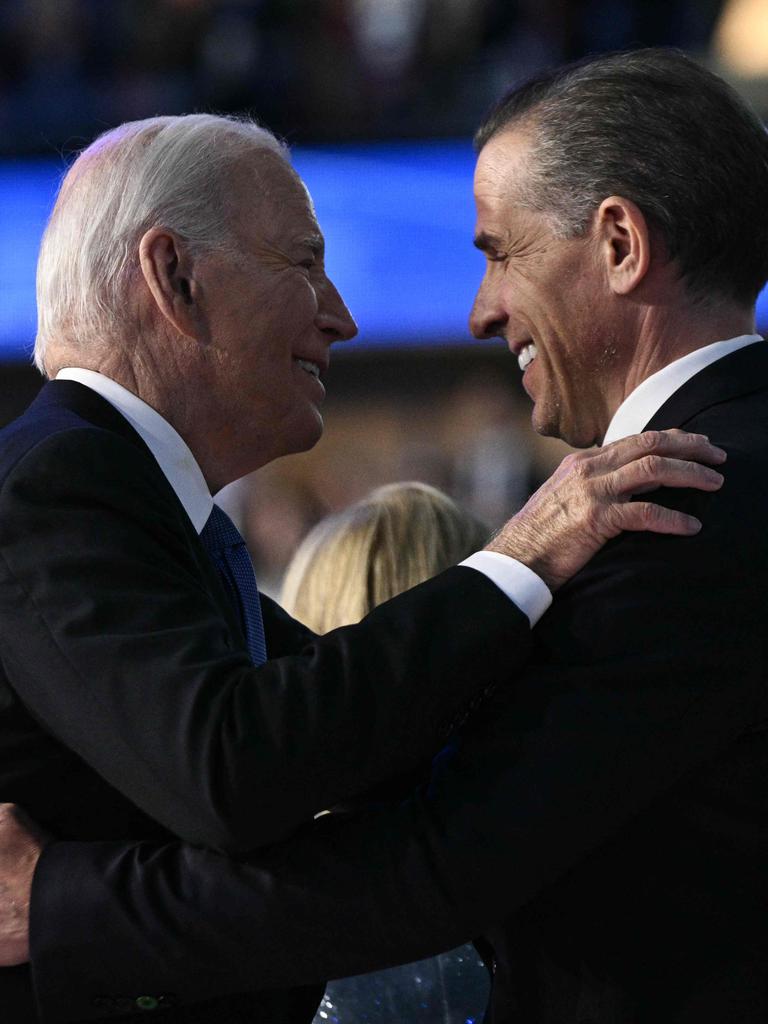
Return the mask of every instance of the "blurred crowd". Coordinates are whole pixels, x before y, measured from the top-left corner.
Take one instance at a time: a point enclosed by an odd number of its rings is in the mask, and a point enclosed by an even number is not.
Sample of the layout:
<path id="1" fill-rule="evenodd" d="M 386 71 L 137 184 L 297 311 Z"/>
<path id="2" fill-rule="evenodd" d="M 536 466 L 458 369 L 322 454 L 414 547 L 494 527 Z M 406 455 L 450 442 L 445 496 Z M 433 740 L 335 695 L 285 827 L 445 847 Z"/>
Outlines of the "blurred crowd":
<path id="1" fill-rule="evenodd" d="M 587 53 L 636 45 L 673 45 L 696 51 L 706 47 L 723 0 L 0 0 L 0 154 L 76 149 L 106 126 L 155 114 L 210 109 L 226 112 L 248 109 L 292 142 L 470 134 L 483 111 L 507 84 L 536 70 Z"/>

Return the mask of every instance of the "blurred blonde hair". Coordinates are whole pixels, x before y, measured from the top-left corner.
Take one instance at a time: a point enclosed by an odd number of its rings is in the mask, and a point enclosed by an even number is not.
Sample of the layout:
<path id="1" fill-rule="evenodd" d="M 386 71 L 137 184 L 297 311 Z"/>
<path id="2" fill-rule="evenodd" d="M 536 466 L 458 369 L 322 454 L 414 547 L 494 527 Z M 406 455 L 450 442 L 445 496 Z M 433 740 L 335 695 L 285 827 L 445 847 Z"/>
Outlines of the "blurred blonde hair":
<path id="1" fill-rule="evenodd" d="M 479 522 L 460 509 L 447 495 L 433 487 L 416 482 L 385 485 L 352 506 L 321 521 L 300 544 L 287 570 L 282 589 L 282 603 L 288 612 L 318 633 L 357 622 L 379 604 L 455 564 L 485 544 L 489 533 Z"/>

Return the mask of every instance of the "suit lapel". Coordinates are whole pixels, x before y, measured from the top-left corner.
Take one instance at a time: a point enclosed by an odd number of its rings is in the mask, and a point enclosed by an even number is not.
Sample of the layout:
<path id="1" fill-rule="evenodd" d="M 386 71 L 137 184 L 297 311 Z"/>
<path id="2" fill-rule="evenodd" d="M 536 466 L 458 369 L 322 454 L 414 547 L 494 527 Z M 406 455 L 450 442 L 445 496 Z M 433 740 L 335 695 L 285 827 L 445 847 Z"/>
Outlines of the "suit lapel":
<path id="1" fill-rule="evenodd" d="M 93 425 L 120 435 L 145 451 L 151 456 L 151 452 L 143 440 L 124 416 L 117 411 L 110 403 L 95 391 L 78 382 L 69 380 L 53 380 L 46 383 L 31 404 L 27 414 L 33 414 L 46 408 L 58 408 L 72 412 Z"/>
<path id="2" fill-rule="evenodd" d="M 160 485 L 167 491 L 170 500 L 177 512 L 177 518 L 187 538 L 208 590 L 225 618 L 233 635 L 245 646 L 245 639 L 240 618 L 208 554 L 205 550 L 186 512 L 149 448 L 127 419 L 99 394 L 79 382 L 67 380 L 53 380 L 45 384 L 27 411 L 27 415 L 53 407 L 72 412 L 96 427 L 118 434 L 146 452 L 150 463 Z"/>
<path id="3" fill-rule="evenodd" d="M 651 418 L 644 429 L 658 430 L 684 426 L 694 416 L 715 405 L 745 396 L 768 387 L 768 342 L 758 342 L 740 349 L 711 364 L 696 374 L 672 395 Z"/>

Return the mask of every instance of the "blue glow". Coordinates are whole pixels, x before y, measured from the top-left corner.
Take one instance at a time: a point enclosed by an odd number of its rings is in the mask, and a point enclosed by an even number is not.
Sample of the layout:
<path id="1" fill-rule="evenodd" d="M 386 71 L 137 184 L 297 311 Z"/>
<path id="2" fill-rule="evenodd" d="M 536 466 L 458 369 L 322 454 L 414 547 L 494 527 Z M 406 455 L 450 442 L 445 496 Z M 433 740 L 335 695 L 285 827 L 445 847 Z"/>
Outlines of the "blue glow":
<path id="1" fill-rule="evenodd" d="M 768 286 L 766 286 L 758 297 L 756 308 L 756 317 L 757 329 L 762 333 L 768 332 Z"/>
<path id="2" fill-rule="evenodd" d="M 361 341 L 367 344 L 438 343 L 469 340 L 468 313 L 483 270 L 483 258 L 473 249 L 474 210 L 471 191 L 475 156 L 468 142 L 447 144 L 385 145 L 340 151 L 298 150 L 294 162 L 314 197 L 319 221 L 328 240 L 328 268 L 359 324 Z"/>
<path id="3" fill-rule="evenodd" d="M 57 161 L 0 161 L 0 356 L 4 359 L 27 359 L 36 330 L 35 294 L 35 268 L 40 238 L 58 185 L 61 168 Z"/>
<path id="4" fill-rule="evenodd" d="M 389 144 L 294 150 L 294 162 L 314 197 L 319 220 L 326 236 L 328 270 L 361 326 L 356 346 L 463 343 L 469 340 L 467 317 L 483 268 L 482 258 L 471 246 L 474 218 L 471 190 L 474 159 L 469 141 L 449 143 Z M 0 359 L 27 359 L 35 331 L 34 269 L 39 241 L 64 164 L 57 160 L 0 162 Z M 758 324 L 768 328 L 768 289 L 758 301 Z"/>

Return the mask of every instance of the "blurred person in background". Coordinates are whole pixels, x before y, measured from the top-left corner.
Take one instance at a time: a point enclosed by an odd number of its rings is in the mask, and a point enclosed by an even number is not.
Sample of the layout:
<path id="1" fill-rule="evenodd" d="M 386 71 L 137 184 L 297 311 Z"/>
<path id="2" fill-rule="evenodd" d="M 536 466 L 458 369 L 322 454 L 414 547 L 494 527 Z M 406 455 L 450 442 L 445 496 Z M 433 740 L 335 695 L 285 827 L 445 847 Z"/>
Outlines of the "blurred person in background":
<path id="1" fill-rule="evenodd" d="M 281 594 L 282 607 L 318 635 L 359 621 L 379 604 L 459 563 L 484 545 L 489 531 L 477 520 L 462 510 L 447 494 L 417 481 L 382 486 L 360 501 L 318 523 L 301 542 L 287 568 Z M 330 983 L 319 1008 L 327 1016 L 314 1018 L 318 1024 L 329 1016 L 340 1024 L 356 1024 L 360 1021 L 423 1021 L 429 1019 L 460 1022 L 481 1017 L 490 986 L 486 969 L 473 947 L 466 945 L 426 961 Z M 405 794 L 405 783 L 397 784 Z"/>
<path id="2" fill-rule="evenodd" d="M 723 478 L 688 458 L 716 461 L 725 456 L 699 436 L 653 433 L 574 460 L 485 549 L 441 576 L 377 608 L 359 625 L 317 638 L 259 593 L 241 536 L 211 496 L 227 484 L 281 456 L 311 448 L 322 434 L 323 383 L 333 343 L 353 338 L 357 326 L 325 271 L 322 235 L 308 194 L 275 137 L 249 120 L 192 114 L 131 123 L 100 136 L 69 168 L 46 229 L 39 254 L 36 363 L 49 379 L 27 411 L 0 433 L 1 785 L 61 839 L 97 841 L 172 838 L 238 855 L 286 838 L 316 813 L 429 760 L 494 683 L 521 669 L 531 647 L 530 627 L 545 611 L 555 590 L 623 527 L 695 534 L 699 520 L 630 496 L 662 482 L 717 489 Z M 205 977 L 157 991 L 109 972 L 96 985 L 75 983 L 67 955 L 43 953 L 56 938 L 54 905 L 38 884 L 43 927 L 37 929 L 36 1004 L 26 966 L 0 972 L 0 1005 L 13 1024 L 61 1013 L 72 1018 L 166 1009 L 182 1021 L 304 1018 L 318 1003 L 315 988 L 255 996 L 250 982 L 219 990 Z M 176 932 L 169 961 L 181 969 L 207 925 Z M 263 922 L 263 935 L 291 961 L 294 950 L 276 922 Z M 101 928 L 85 914 L 80 891 L 68 924 L 97 936 Z M 23 907 L 2 883 L 0 897 L 17 917 Z M 172 892 L 143 894 L 158 911 Z M 26 959 L 26 939 L 17 931 L 16 965 Z M 238 918 L 239 901 L 218 906 Z M 211 865 L 236 865 L 211 852 Z M 67 868 L 60 899 L 75 879 Z M 647 460 L 648 452 L 687 458 Z"/>
<path id="3" fill-rule="evenodd" d="M 490 531 L 466 513 L 447 495 L 431 486 L 418 482 L 387 484 L 346 509 L 325 518 L 306 535 L 287 567 L 280 597 L 283 608 L 318 635 L 339 627 L 358 622 L 379 604 L 453 566 L 484 546 Z"/>

